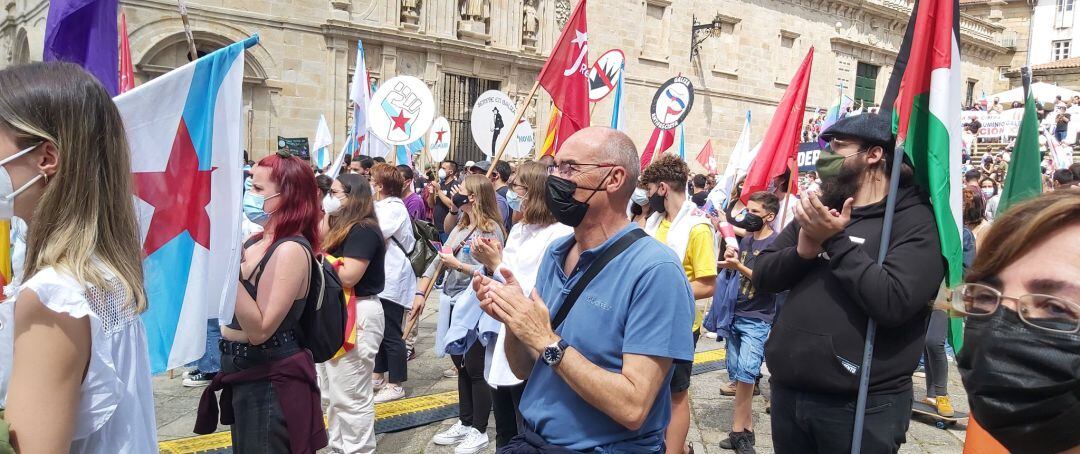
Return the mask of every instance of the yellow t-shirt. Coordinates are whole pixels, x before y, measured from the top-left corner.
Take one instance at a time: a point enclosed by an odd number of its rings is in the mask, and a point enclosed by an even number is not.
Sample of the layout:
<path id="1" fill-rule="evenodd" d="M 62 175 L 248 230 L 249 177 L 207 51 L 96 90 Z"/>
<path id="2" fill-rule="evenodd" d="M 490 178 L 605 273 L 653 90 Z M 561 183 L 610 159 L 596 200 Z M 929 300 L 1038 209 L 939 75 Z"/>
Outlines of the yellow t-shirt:
<path id="1" fill-rule="evenodd" d="M 715 249 L 712 229 L 703 223 L 692 227 L 683 263 L 684 271 L 689 281 L 707 277 L 714 277 L 718 274 L 716 262 L 718 257 Z M 658 241 L 665 243 L 671 224 L 668 220 L 662 219 L 654 235 Z M 702 310 L 697 310 L 692 330 L 695 332 L 699 330 L 702 322 L 703 314 Z"/>

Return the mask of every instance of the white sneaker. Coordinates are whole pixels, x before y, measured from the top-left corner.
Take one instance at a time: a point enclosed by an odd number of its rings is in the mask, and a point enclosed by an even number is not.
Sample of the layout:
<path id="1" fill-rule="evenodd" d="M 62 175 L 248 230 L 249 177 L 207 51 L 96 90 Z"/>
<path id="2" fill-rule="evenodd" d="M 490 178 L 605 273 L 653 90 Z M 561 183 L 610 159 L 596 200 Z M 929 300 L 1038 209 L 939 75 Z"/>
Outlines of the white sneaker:
<path id="1" fill-rule="evenodd" d="M 376 393 L 374 397 L 374 403 L 385 403 L 403 398 L 406 394 L 402 386 L 390 384 L 385 386 Z"/>
<path id="2" fill-rule="evenodd" d="M 707 332 L 705 335 L 706 338 L 711 339 L 716 339 L 717 337 L 717 333 L 713 332 Z"/>
<path id="3" fill-rule="evenodd" d="M 467 435 L 455 449 L 455 454 L 474 454 L 479 452 L 489 444 L 488 434 L 480 432 L 477 429 L 469 427 Z"/>
<path id="4" fill-rule="evenodd" d="M 445 378 L 457 378 L 458 374 L 458 372 L 456 368 L 451 367 L 447 369 L 442 372 L 442 376 Z"/>
<path id="5" fill-rule="evenodd" d="M 449 428 L 437 434 L 433 437 L 432 442 L 437 445 L 444 446 L 453 445 L 461 442 L 470 434 L 471 428 L 463 425 L 459 419 L 456 423 Z"/>

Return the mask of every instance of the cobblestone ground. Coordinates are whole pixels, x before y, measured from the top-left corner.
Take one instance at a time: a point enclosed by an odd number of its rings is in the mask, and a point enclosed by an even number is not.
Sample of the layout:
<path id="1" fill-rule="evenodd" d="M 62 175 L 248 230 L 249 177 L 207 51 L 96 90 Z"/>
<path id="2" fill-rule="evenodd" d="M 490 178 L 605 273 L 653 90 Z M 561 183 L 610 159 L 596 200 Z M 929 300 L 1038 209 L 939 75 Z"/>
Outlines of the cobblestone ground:
<path id="1" fill-rule="evenodd" d="M 718 453 L 731 452 L 718 448 L 718 442 L 727 436 L 730 427 L 734 398 L 720 395 L 718 388 L 727 381 L 727 373 L 721 370 L 695 375 L 692 380 L 691 389 L 692 422 L 689 437 L 697 453 Z M 153 379 L 159 436 L 163 440 L 192 436 L 196 409 L 202 389 L 183 388 L 179 372 L 174 379 L 164 375 Z M 422 319 L 417 358 L 410 362 L 410 379 L 406 385 L 409 397 L 456 390 L 456 379 L 442 378 L 442 371 L 451 366 L 448 358 L 436 358 L 432 352 L 435 321 L 437 317 L 434 297 Z M 947 430 L 936 429 L 930 421 L 914 418 L 907 434 L 907 442 L 899 451 L 904 454 L 927 453 L 962 453 L 965 426 L 963 422 Z M 432 436 L 454 423 L 452 419 L 400 432 L 378 435 L 378 453 L 410 453 L 453 454 L 453 448 L 436 446 L 430 442 Z M 766 403 L 763 397 L 755 397 L 753 402 L 758 453 L 772 453 L 769 415 L 764 412 Z M 950 363 L 950 390 L 953 404 L 958 410 L 967 411 L 967 402 L 954 364 Z M 698 352 L 722 348 L 723 344 L 703 337 L 697 346 Z M 925 380 L 915 377 L 916 396 L 921 398 L 925 389 Z M 486 453 L 494 453 L 494 417 L 489 422 L 489 435 L 492 441 Z M 767 380 L 762 380 L 763 392 L 768 393 Z"/>

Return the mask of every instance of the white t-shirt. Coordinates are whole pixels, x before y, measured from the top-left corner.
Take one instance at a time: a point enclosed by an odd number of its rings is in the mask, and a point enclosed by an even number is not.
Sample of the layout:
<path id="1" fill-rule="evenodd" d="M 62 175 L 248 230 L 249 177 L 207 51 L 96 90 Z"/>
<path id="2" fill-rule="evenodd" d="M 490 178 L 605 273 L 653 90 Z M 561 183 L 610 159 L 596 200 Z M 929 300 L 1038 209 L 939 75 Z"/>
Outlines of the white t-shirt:
<path id="1" fill-rule="evenodd" d="M 51 310 L 78 318 L 89 317 L 92 345 L 88 369 L 81 388 L 81 398 L 70 453 L 140 453 L 157 451 L 156 424 L 146 333 L 141 319 L 127 302 L 128 297 L 117 278 L 109 278 L 107 288 L 90 287 L 85 288 L 71 276 L 50 267 L 39 271 L 22 285 L 20 289 L 34 291 L 43 305 Z"/>
<path id="2" fill-rule="evenodd" d="M 10 237 L 12 269 L 12 282 L 3 289 L 5 295 L 12 295 L 0 302 L 0 408 L 4 407 L 6 402 L 7 389 L 13 359 L 14 303 L 22 277 L 25 255 L 27 226 L 24 221 L 17 217 L 11 219 Z"/>
<path id="3" fill-rule="evenodd" d="M 385 278 L 384 289 L 378 296 L 393 302 L 411 310 L 413 295 L 416 290 L 416 277 L 411 264 L 404 251 L 411 251 L 416 241 L 413 235 L 412 223 L 406 207 L 400 198 L 389 197 L 375 203 L 375 210 L 383 237 L 386 239 L 386 254 L 384 262 L 384 270 Z M 402 246 L 395 244 L 394 240 Z"/>

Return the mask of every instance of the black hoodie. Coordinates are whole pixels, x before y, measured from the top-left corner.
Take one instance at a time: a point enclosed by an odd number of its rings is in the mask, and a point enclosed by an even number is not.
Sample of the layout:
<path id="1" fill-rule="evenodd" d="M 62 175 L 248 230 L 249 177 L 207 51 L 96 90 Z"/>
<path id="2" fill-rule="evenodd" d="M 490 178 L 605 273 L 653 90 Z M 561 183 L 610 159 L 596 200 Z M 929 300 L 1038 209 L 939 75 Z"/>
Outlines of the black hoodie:
<path id="1" fill-rule="evenodd" d="M 756 260 L 752 281 L 757 291 L 776 292 L 791 290 L 766 342 L 765 357 L 773 379 L 778 385 L 802 391 L 846 395 L 856 399 L 868 315 L 878 324 L 870 381 L 870 394 L 885 394 L 910 390 L 912 383 L 911 376 L 922 352 L 931 304 L 943 279 L 945 267 L 934 217 L 928 201 L 913 187 L 900 188 L 889 249 L 883 267 L 876 264 L 886 201 L 852 209 L 851 219 L 845 230 L 823 243 L 824 253 L 813 259 L 803 259 L 795 252 L 800 228 L 793 221 Z"/>

